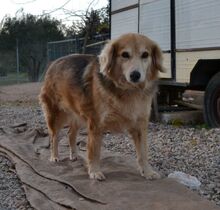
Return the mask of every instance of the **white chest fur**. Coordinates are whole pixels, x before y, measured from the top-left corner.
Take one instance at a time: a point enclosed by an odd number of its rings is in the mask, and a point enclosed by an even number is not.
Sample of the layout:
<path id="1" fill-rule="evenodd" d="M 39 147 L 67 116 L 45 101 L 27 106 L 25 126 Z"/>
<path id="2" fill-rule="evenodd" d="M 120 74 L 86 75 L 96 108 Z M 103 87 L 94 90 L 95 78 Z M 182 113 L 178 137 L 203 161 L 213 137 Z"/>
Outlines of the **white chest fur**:
<path id="1" fill-rule="evenodd" d="M 148 100 L 141 98 L 137 97 L 122 103 L 122 101 L 114 101 L 110 99 L 101 104 L 99 108 L 99 117 L 101 126 L 106 130 L 113 131 L 122 131 L 135 126 L 140 119 L 147 118 L 149 117 L 149 115 L 151 107 L 151 98 L 148 98 Z"/>

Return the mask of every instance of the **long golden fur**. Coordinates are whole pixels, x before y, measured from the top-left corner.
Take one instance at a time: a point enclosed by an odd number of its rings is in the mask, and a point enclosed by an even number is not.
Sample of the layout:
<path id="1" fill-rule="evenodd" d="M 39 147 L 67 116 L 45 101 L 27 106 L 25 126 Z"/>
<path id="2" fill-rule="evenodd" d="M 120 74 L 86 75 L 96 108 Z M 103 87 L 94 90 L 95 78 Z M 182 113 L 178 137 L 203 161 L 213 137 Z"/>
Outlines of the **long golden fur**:
<path id="1" fill-rule="evenodd" d="M 155 83 L 158 77 L 158 71 L 163 71 L 162 62 L 162 54 L 160 48 L 150 39 L 142 35 L 130 33 L 108 42 L 98 58 L 92 55 L 82 55 L 76 54 L 63 57 L 53 62 L 48 68 L 43 86 L 39 97 L 45 116 L 51 139 L 51 161 L 58 161 L 58 147 L 57 136 L 59 131 L 64 125 L 68 123 L 70 127 L 69 137 L 70 155 L 70 159 L 76 159 L 76 151 L 75 147 L 77 131 L 83 126 L 86 126 L 88 131 L 88 141 L 87 145 L 88 155 L 88 172 L 91 179 L 103 180 L 105 177 L 100 169 L 100 154 L 102 135 L 105 131 L 118 132 L 128 131 L 133 139 L 136 149 L 138 162 L 141 175 L 149 179 L 155 179 L 161 177 L 151 167 L 148 162 L 147 134 L 147 130 L 151 107 L 152 99 L 157 88 Z"/>

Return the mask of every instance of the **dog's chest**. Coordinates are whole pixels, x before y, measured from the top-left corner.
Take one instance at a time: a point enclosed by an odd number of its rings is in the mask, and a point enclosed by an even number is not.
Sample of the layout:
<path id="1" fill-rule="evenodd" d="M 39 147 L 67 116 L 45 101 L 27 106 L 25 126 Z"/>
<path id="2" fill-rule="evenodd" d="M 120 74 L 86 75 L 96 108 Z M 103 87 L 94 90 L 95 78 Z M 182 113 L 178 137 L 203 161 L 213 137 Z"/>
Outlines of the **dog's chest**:
<path id="1" fill-rule="evenodd" d="M 116 131 L 122 131 L 129 128 L 134 127 L 139 119 L 144 117 L 145 115 L 146 117 L 146 108 L 147 104 L 145 101 L 141 100 L 135 100 L 125 103 L 109 103 L 107 102 L 102 104 L 102 106 L 100 110 L 100 122 L 102 126 L 105 130 Z"/>

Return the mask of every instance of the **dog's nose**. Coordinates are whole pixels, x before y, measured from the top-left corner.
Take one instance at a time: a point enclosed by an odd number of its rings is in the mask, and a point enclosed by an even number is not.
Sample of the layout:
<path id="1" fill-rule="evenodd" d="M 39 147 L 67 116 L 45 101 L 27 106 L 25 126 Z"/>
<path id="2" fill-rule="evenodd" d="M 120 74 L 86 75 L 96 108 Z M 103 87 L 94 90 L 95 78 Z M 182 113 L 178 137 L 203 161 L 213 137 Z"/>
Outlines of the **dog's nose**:
<path id="1" fill-rule="evenodd" d="M 139 73 L 136 69 L 135 71 L 131 72 L 130 77 L 131 81 L 135 83 L 136 82 L 138 82 L 141 76 L 140 71 Z"/>

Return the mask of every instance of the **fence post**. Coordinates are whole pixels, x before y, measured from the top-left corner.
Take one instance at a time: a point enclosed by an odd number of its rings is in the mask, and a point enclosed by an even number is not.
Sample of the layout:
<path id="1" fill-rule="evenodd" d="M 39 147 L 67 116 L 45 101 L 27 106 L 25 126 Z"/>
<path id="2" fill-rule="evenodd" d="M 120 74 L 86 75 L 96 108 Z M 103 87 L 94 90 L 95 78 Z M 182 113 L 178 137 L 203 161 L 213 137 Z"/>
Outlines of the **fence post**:
<path id="1" fill-rule="evenodd" d="M 16 67 L 17 77 L 16 75 L 17 79 L 17 83 L 19 83 L 18 79 L 19 75 L 19 44 L 18 46 L 19 42 L 18 44 L 18 38 L 16 38 Z"/>

